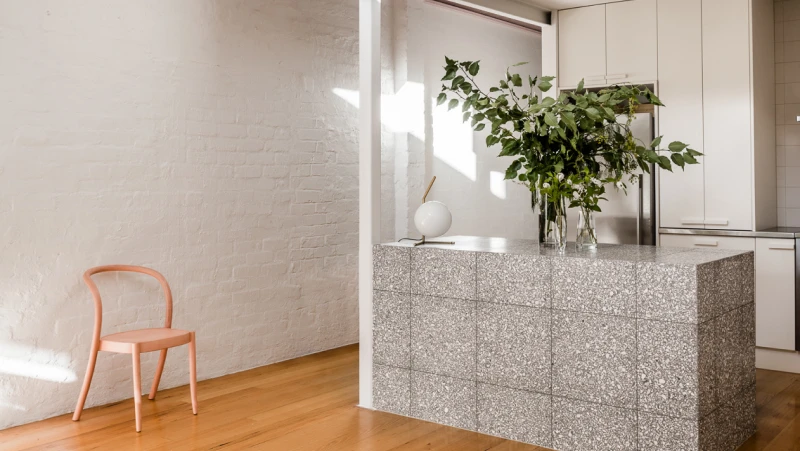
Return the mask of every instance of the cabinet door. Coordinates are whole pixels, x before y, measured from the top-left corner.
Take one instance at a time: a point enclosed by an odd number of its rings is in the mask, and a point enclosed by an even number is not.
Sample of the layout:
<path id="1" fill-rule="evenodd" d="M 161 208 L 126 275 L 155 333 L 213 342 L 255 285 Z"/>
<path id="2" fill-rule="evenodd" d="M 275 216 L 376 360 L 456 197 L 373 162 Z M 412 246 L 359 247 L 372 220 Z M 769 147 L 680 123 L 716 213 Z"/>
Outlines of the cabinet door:
<path id="1" fill-rule="evenodd" d="M 794 239 L 778 239 L 758 238 L 755 257 L 756 269 L 756 346 L 791 350 L 795 350 L 795 264 Z"/>
<path id="2" fill-rule="evenodd" d="M 558 81 L 559 87 L 570 88 L 577 86 L 581 79 L 586 79 L 586 86 L 605 85 L 606 63 L 606 39 L 605 4 L 559 11 L 558 43 L 559 51 L 559 68 Z"/>
<path id="3" fill-rule="evenodd" d="M 608 84 L 627 82 L 654 82 L 657 78 L 657 15 L 656 0 L 636 0 L 606 4 L 606 55 L 607 63 L 606 78 Z"/>
<path id="4" fill-rule="evenodd" d="M 705 155 L 704 161 L 705 187 L 705 229 L 752 230 L 752 185 L 750 47 L 749 0 L 702 0 L 703 75 L 703 88 Z"/>
<path id="5" fill-rule="evenodd" d="M 668 142 L 679 141 L 690 144 L 693 149 L 704 153 L 703 118 L 703 62 L 701 34 L 701 0 L 658 0 L 658 94 L 667 106 L 658 108 L 659 132 L 663 137 L 664 148 Z M 673 172 L 659 171 L 660 224 L 661 228 L 704 228 L 705 213 L 704 208 L 704 157 L 697 157 L 699 165 L 688 165 L 683 171 L 676 167 Z"/>
<path id="6" fill-rule="evenodd" d="M 696 235 L 682 235 L 660 234 L 660 245 L 664 247 L 684 247 L 699 248 L 722 249 L 750 251 L 755 251 L 756 243 L 755 238 L 739 237 L 710 236 Z"/>

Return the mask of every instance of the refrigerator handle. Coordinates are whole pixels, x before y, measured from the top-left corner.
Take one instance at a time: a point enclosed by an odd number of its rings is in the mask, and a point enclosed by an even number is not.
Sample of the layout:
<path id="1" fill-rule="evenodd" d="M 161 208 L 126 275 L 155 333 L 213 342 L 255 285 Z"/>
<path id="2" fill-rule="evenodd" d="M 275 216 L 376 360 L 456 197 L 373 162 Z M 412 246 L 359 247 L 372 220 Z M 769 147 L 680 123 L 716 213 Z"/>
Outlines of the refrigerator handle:
<path id="1" fill-rule="evenodd" d="M 637 231 L 637 244 L 642 245 L 643 243 L 642 235 L 642 231 L 644 219 L 644 198 L 643 175 L 639 173 L 638 178 L 638 204 L 637 225 L 636 223 Z"/>

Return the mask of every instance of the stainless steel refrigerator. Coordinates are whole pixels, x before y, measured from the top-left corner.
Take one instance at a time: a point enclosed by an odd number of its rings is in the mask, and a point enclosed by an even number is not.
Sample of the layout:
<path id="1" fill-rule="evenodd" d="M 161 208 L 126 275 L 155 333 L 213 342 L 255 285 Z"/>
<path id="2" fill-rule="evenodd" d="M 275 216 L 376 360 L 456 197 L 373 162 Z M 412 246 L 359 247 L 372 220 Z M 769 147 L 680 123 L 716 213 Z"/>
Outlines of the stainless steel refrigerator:
<path id="1" fill-rule="evenodd" d="M 607 187 L 606 197 L 609 201 L 601 201 L 600 206 L 602 212 L 595 214 L 595 219 L 599 243 L 624 244 L 637 244 L 656 245 L 656 222 L 655 169 L 651 167 L 650 174 L 639 173 L 637 183 L 632 184 L 626 178 L 627 190 L 627 195 L 614 187 Z M 647 146 L 654 140 L 654 116 L 650 113 L 637 113 L 631 126 L 634 136 Z M 578 216 L 578 209 L 571 209 L 568 213 L 568 240 L 575 241 Z"/>

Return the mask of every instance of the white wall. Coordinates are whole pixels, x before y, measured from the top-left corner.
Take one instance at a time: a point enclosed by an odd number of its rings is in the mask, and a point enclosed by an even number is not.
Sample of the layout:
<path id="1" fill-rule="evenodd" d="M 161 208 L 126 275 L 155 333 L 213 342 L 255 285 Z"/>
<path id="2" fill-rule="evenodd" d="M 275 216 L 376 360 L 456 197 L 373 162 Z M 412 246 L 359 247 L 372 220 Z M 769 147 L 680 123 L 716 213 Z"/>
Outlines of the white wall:
<path id="1" fill-rule="evenodd" d="M 796 121 L 800 113 L 800 0 L 775 1 L 775 41 L 777 125 L 778 217 L 778 226 L 800 227 L 800 122 Z"/>
<path id="2" fill-rule="evenodd" d="M 449 234 L 457 234 L 527 238 L 536 238 L 536 225 L 530 206 L 530 193 L 523 185 L 502 181 L 510 159 L 497 158 L 500 148 L 486 148 L 485 141 L 488 130 L 473 133 L 468 123 L 462 124 L 460 108 L 447 112 L 446 105 L 435 107 L 435 100 L 440 90 L 445 55 L 460 60 L 481 60 L 481 71 L 476 81 L 486 90 L 503 78 L 507 67 L 518 62 L 528 61 L 529 65 L 517 68 L 524 76 L 541 74 L 541 37 L 533 32 L 473 14 L 418 0 L 408 0 L 408 17 L 407 80 L 420 90 L 421 99 L 408 114 L 413 132 L 408 134 L 409 163 L 405 167 L 409 182 L 407 192 L 408 228 L 407 235 L 398 230 L 398 236 L 420 236 L 413 225 L 413 213 L 419 205 L 427 183 L 434 174 L 438 178 L 428 200 L 437 200 L 447 204 L 453 215 L 453 225 Z"/>
<path id="3" fill-rule="evenodd" d="M 98 264 L 121 263 L 148 265 L 166 274 L 175 295 L 174 327 L 197 330 L 200 378 L 205 379 L 351 343 L 357 341 L 356 258 L 357 236 L 357 110 L 331 91 L 335 88 L 358 90 L 356 0 L 94 0 L 66 2 L 34 1 L 0 3 L 0 268 L 0 429 L 73 410 L 88 357 L 92 323 L 92 301 L 79 276 L 87 268 Z M 152 282 L 139 277 L 97 277 L 105 298 L 104 333 L 161 325 L 162 302 Z M 129 356 L 101 353 L 88 406 L 132 397 Z M 185 348 L 170 352 L 161 388 L 185 384 L 188 380 Z M 143 359 L 143 385 L 149 387 L 157 353 Z"/>

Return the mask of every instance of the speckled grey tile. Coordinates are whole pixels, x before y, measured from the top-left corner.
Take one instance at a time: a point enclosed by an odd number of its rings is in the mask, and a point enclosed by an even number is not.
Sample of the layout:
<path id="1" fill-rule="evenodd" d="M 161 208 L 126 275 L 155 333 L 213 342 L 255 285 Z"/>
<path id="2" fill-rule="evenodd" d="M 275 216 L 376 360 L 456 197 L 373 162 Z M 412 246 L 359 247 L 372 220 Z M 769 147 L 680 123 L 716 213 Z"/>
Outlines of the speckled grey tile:
<path id="1" fill-rule="evenodd" d="M 620 317 L 560 311 L 553 311 L 553 394 L 557 395 L 615 406 L 634 408 L 636 404 L 636 319 Z"/>
<path id="2" fill-rule="evenodd" d="M 410 293 L 411 249 L 407 248 L 394 246 L 377 245 L 373 247 L 373 288 L 379 290 Z"/>
<path id="3" fill-rule="evenodd" d="M 698 445 L 698 419 L 685 419 L 669 417 L 638 411 L 638 450 L 643 451 L 681 451 L 696 450 Z"/>
<path id="4" fill-rule="evenodd" d="M 708 288 L 713 286 L 714 274 L 713 267 L 704 265 L 699 268 L 697 266 L 654 263 L 639 263 L 637 267 L 637 314 L 639 318 L 688 323 L 698 323 L 698 311 L 700 311 L 700 322 L 710 318 L 717 309 L 714 305 L 716 301 L 715 290 Z M 700 283 L 700 289 L 698 289 L 698 272 Z"/>
<path id="5" fill-rule="evenodd" d="M 727 313 L 713 320 L 714 336 L 715 369 L 717 384 L 716 398 L 720 404 L 724 403 L 742 390 L 755 382 L 755 351 L 753 338 L 754 334 L 753 320 L 754 316 L 753 304 L 748 304 Z"/>
<path id="6" fill-rule="evenodd" d="M 551 292 L 550 285 L 551 257 L 502 254 L 496 253 L 478 253 L 477 257 L 478 273 L 477 277 L 478 299 L 482 301 L 539 307 L 550 307 Z"/>
<path id="7" fill-rule="evenodd" d="M 586 450 L 603 451 L 627 451 L 636 449 L 637 435 L 637 419 L 635 410 L 614 407 L 557 397 L 553 397 L 553 448 L 562 451 L 582 451 Z"/>
<path id="8" fill-rule="evenodd" d="M 384 411 L 398 414 L 408 416 L 410 415 L 410 389 L 411 385 L 410 376 L 410 370 L 375 364 L 373 366 L 373 405 L 376 410 Z"/>
<path id="9" fill-rule="evenodd" d="M 719 414 L 715 417 L 718 436 L 716 445 L 718 450 L 727 451 L 734 451 L 756 431 L 756 391 L 755 384 L 752 384 L 722 403 L 718 410 Z"/>
<path id="10" fill-rule="evenodd" d="M 373 295 L 373 362 L 380 364 L 391 365 L 397 367 L 410 368 L 410 347 L 411 323 L 410 319 L 411 301 L 411 295 L 406 293 L 400 293 L 374 290 Z"/>
<path id="11" fill-rule="evenodd" d="M 716 361 L 717 357 L 714 349 L 715 343 L 715 329 L 713 321 L 709 321 L 698 325 L 697 373 L 698 395 L 698 411 L 700 416 L 704 416 L 718 407 L 719 403 L 717 396 Z"/>
<path id="12" fill-rule="evenodd" d="M 490 435 L 550 448 L 552 439 L 551 418 L 552 411 L 551 396 L 487 384 L 478 383 L 478 432 Z"/>
<path id="13" fill-rule="evenodd" d="M 755 284 L 754 252 L 748 252 L 740 257 L 742 261 L 741 274 L 743 285 L 742 304 L 744 305 L 755 302 L 754 296 Z"/>
<path id="14" fill-rule="evenodd" d="M 551 345 L 550 340 L 551 310 L 526 307 L 478 302 L 478 366 L 477 371 L 478 381 L 510 387 L 546 393 L 550 393 L 551 373 Z"/>
<path id="15" fill-rule="evenodd" d="M 721 260 L 718 265 L 717 286 L 721 296 L 721 304 L 720 314 L 724 313 L 745 304 L 753 302 L 754 290 L 753 255 L 752 251 L 747 253 L 739 255 Z"/>
<path id="16" fill-rule="evenodd" d="M 477 299 L 477 252 L 448 250 L 432 248 L 416 248 L 411 251 L 411 287 L 412 293 L 416 294 L 473 300 Z"/>
<path id="17" fill-rule="evenodd" d="M 476 382 L 454 378 L 412 371 L 411 380 L 411 416 L 432 422 L 470 430 L 477 430 L 477 389 Z"/>
<path id="18" fill-rule="evenodd" d="M 638 320 L 638 403 L 640 410 L 676 417 L 698 419 L 699 393 L 697 368 L 698 356 L 698 334 L 696 325 L 644 320 Z"/>
<path id="19" fill-rule="evenodd" d="M 476 379 L 476 301 L 425 296 L 412 296 L 411 330 L 411 367 L 415 370 L 472 380 Z"/>
<path id="20" fill-rule="evenodd" d="M 718 443 L 724 432 L 720 430 L 721 423 L 720 418 L 722 409 L 718 408 L 700 419 L 698 426 L 698 451 L 719 451 Z"/>
<path id="21" fill-rule="evenodd" d="M 634 317 L 636 310 L 636 266 L 634 262 L 600 260 L 555 258 L 553 262 L 553 308 L 585 312 L 609 314 Z"/>

